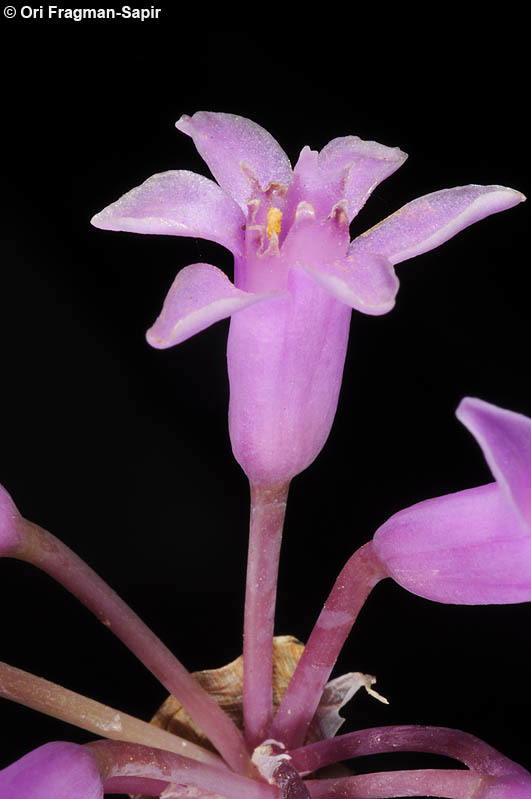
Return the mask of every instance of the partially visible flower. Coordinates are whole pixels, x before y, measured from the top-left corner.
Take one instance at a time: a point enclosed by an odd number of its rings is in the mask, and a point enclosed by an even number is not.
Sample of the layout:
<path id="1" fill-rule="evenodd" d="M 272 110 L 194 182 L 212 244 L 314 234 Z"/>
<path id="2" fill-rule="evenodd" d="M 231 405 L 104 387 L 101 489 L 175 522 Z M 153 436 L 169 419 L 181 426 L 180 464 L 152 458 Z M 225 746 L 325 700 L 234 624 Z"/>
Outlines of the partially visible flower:
<path id="1" fill-rule="evenodd" d="M 191 137 L 219 184 L 188 171 L 171 171 L 154 176 L 95 216 L 92 224 L 105 229 L 202 237 L 218 242 L 232 251 L 235 259 L 234 284 L 215 266 L 202 263 L 186 267 L 178 275 L 167 296 L 160 316 L 147 335 L 152 346 L 163 348 L 177 344 L 224 317 L 232 316 L 228 345 L 230 392 L 229 427 L 234 454 L 253 485 L 268 487 L 284 485 L 313 461 L 328 437 L 337 406 L 347 344 L 351 307 L 368 314 L 384 314 L 393 307 L 398 284 L 393 265 L 436 247 L 473 222 L 523 201 L 521 193 L 501 186 L 468 186 L 434 192 L 410 203 L 350 243 L 348 226 L 376 186 L 403 164 L 406 155 L 399 150 L 350 136 L 333 139 L 319 153 L 304 147 L 293 170 L 285 153 L 269 133 L 249 120 L 231 114 L 199 112 L 192 117 L 183 116 L 176 126 Z"/>
<path id="2" fill-rule="evenodd" d="M 21 540 L 21 529 L 22 521 L 19 512 L 9 494 L 0 483 L 0 557 L 7 556 L 11 554 L 18 546 Z"/>
<path id="3" fill-rule="evenodd" d="M 511 603 L 531 600 L 531 419 L 477 399 L 465 398 L 458 407 L 457 416 L 478 441 L 495 479 L 492 483 L 421 502 L 392 516 L 374 535 L 373 550 L 392 578 L 413 593 L 439 602 L 465 604 Z"/>
<path id="4" fill-rule="evenodd" d="M 90 752 L 83 746 L 67 742 L 51 742 L 32 751 L 7 767 L 0 771 L 0 799 L 103 799 L 103 783 L 97 763 Z"/>

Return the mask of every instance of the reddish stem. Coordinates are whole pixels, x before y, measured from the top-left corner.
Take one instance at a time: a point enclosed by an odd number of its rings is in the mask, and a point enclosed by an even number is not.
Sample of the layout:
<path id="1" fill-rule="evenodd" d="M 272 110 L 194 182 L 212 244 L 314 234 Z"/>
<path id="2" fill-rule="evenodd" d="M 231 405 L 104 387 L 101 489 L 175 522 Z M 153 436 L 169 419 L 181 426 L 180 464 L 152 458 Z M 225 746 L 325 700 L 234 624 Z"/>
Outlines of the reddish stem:
<path id="1" fill-rule="evenodd" d="M 167 783 L 166 787 L 172 783 L 195 787 L 207 792 L 220 794 L 235 799 L 279 799 L 277 789 L 262 781 L 253 779 L 172 753 L 149 747 L 118 741 L 97 741 L 86 745 L 97 761 L 107 792 L 109 780 L 113 780 L 115 788 L 119 780 L 131 780 L 137 778 Z"/>
<path id="2" fill-rule="evenodd" d="M 251 486 L 250 530 L 245 600 L 243 661 L 244 665 L 243 690 L 243 707 L 246 739 L 251 750 L 267 738 L 272 720 L 272 684 L 274 623 L 279 559 L 289 484 L 277 487 L 267 488 L 260 486 Z"/>
<path id="3" fill-rule="evenodd" d="M 360 730 L 331 739 L 317 742 L 290 752 L 293 764 L 299 773 L 305 774 L 346 759 L 380 753 L 406 751 L 411 752 L 415 751 L 442 755 L 456 759 L 475 771 L 494 777 L 500 777 L 516 774 L 527 775 L 527 771 L 521 766 L 498 752 L 486 743 L 472 735 L 461 731 L 447 728 L 410 725 L 401 725 Z"/>
<path id="4" fill-rule="evenodd" d="M 384 799 L 403 796 L 439 797 L 443 799 L 474 799 L 485 781 L 483 777 L 475 772 L 463 770 L 428 769 L 426 770 L 383 772 L 368 774 L 345 778 L 307 781 L 312 799 Z"/>
<path id="5" fill-rule="evenodd" d="M 226 769 L 227 765 L 219 756 L 201 747 L 174 734 L 115 709 L 76 693 L 54 683 L 4 663 L 0 662 L 0 696 L 16 702 L 74 725 L 100 736 L 147 745 L 173 752 Z"/>
<path id="6" fill-rule="evenodd" d="M 301 746 L 319 703 L 323 690 L 345 641 L 368 595 L 374 586 L 387 575 L 373 553 L 371 542 L 356 551 L 341 571 L 320 614 L 275 717 L 269 737 L 283 742 L 287 748 Z"/>
<path id="7" fill-rule="evenodd" d="M 182 664 L 160 640 L 107 584 L 80 558 L 49 532 L 24 519 L 24 529 L 23 542 L 9 555 L 33 564 L 50 575 L 81 601 L 86 606 L 115 634 L 177 699 L 202 729 L 230 766 L 239 773 L 252 773 L 252 766 L 242 735 L 229 718 L 191 675 Z"/>

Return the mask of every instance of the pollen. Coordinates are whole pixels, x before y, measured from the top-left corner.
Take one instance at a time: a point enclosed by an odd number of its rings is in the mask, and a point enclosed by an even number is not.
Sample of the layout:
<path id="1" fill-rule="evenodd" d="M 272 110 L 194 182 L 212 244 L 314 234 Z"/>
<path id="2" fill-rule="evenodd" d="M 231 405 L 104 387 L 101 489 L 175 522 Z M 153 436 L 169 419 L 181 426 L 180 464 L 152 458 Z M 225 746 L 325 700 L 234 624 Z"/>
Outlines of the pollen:
<path id="1" fill-rule="evenodd" d="M 268 211 L 267 216 L 267 226 L 266 230 L 268 238 L 271 238 L 272 234 L 274 233 L 278 236 L 280 232 L 281 228 L 282 213 L 279 209 L 275 207 L 271 207 Z"/>

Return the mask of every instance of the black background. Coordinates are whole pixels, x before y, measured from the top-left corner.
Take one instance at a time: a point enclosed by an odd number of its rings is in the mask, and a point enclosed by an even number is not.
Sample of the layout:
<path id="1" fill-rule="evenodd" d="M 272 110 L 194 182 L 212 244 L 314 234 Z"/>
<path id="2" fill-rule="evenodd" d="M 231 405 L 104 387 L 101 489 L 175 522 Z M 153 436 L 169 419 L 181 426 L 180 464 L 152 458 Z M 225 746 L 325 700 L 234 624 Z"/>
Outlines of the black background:
<path id="1" fill-rule="evenodd" d="M 103 575 L 192 670 L 220 666 L 240 654 L 248 497 L 245 477 L 232 458 L 227 430 L 226 321 L 169 351 L 152 351 L 143 340 L 179 267 L 202 260 L 231 271 L 231 258 L 221 247 L 204 241 L 103 232 L 90 227 L 90 216 L 155 172 L 179 168 L 209 173 L 190 140 L 173 128 L 176 118 L 196 110 L 226 111 L 247 116 L 271 131 L 294 162 L 304 143 L 318 150 L 331 138 L 351 133 L 404 149 L 411 157 L 397 173 L 378 187 L 351 227 L 354 236 L 415 197 L 433 190 L 470 183 L 498 183 L 529 192 L 526 57 L 516 38 L 517 20 L 506 29 L 499 24 L 435 37 L 432 28 L 414 36 L 406 19 L 341 17 L 333 32 L 310 32 L 264 17 L 254 31 L 205 31 L 199 22 L 184 23 L 178 10 L 166 8 L 158 23 L 2 21 L 4 42 L 4 234 L 1 301 L 1 401 L 0 478 L 26 516 L 53 531 Z M 488 482 L 491 478 L 478 446 L 453 415 L 460 398 L 469 394 L 530 415 L 528 205 L 522 205 L 477 224 L 440 248 L 397 267 L 401 283 L 396 309 L 379 319 L 354 313 L 344 380 L 335 426 L 319 459 L 291 485 L 280 576 L 277 631 L 305 639 L 338 570 L 391 514 L 421 499 Z M 343 651 L 336 673 L 357 669 L 378 675 L 377 689 L 391 700 L 388 708 L 363 695 L 353 699 L 344 730 L 386 724 L 420 723 L 458 727 L 478 735 L 530 768 L 528 721 L 531 708 L 531 606 L 445 607 L 409 595 L 389 582 L 376 588 Z M 0 562 L 1 659 L 146 719 L 164 698 L 164 690 L 106 629 L 49 579 L 24 563 Z M 89 734 L 2 701 L 2 765 L 49 739 L 90 740 Z M 437 758 L 381 759 L 377 767 L 438 764 Z"/>

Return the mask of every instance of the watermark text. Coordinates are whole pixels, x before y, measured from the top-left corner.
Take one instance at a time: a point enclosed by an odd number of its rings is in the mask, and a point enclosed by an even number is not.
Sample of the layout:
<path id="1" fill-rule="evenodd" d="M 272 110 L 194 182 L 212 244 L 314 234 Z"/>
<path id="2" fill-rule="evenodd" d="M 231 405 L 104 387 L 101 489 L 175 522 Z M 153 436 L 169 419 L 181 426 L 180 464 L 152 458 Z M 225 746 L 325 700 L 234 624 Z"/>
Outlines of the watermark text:
<path id="1" fill-rule="evenodd" d="M 88 20 L 123 19 L 143 22 L 160 18 L 163 9 L 152 6 L 140 8 L 127 5 L 116 8 L 66 8 L 55 5 L 42 5 L 35 7 L 26 4 L 18 9 L 11 5 L 4 6 L 4 17 L 9 18 L 19 17 L 23 19 L 44 20 L 68 20 L 76 22 Z"/>

